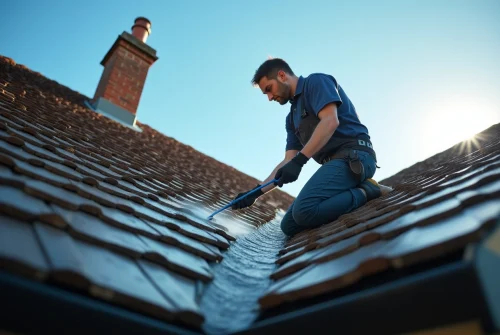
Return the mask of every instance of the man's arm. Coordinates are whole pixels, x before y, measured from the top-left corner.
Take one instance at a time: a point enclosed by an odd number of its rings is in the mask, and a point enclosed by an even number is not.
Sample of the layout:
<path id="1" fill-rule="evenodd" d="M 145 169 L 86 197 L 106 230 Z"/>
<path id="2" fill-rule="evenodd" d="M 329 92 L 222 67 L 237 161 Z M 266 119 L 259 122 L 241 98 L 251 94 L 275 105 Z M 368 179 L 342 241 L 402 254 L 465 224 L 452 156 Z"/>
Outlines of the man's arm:
<path id="1" fill-rule="evenodd" d="M 333 134 L 339 125 L 339 122 L 337 114 L 337 105 L 334 103 L 329 103 L 317 114 L 320 120 L 311 137 L 304 147 L 300 152 L 308 158 L 310 158 L 315 154 L 326 144 Z"/>
<path id="2" fill-rule="evenodd" d="M 285 157 L 283 161 L 279 163 L 271 173 L 262 183 L 262 185 L 274 179 L 278 169 L 280 168 L 292 159 L 300 151 L 296 150 L 287 150 L 285 153 Z M 276 185 L 272 184 L 270 184 L 262 189 L 262 193 L 266 193 L 270 191 L 276 187 Z"/>
<path id="3" fill-rule="evenodd" d="M 335 103 L 328 103 L 317 113 L 320 120 L 308 142 L 300 151 L 299 153 L 288 162 L 276 171 L 277 186 L 281 187 L 285 184 L 293 182 L 297 180 L 302 168 L 313 155 L 323 148 L 338 127 L 339 123 L 337 115 L 337 109 Z"/>

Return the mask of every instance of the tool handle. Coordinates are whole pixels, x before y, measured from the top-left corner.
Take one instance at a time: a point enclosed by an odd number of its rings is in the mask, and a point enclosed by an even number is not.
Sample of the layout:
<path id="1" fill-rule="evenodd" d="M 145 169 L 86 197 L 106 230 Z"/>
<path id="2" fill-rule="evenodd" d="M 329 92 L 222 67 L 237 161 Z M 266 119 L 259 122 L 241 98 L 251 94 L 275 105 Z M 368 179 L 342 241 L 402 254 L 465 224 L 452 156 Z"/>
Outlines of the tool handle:
<path id="1" fill-rule="evenodd" d="M 230 207 L 235 203 L 251 194 L 252 194 L 273 183 L 278 181 L 278 179 L 274 179 L 270 181 L 269 182 L 262 185 L 236 199 L 232 201 L 227 205 L 213 213 L 208 217 L 208 220 L 212 219 L 214 215 L 215 215 L 224 210 Z"/>

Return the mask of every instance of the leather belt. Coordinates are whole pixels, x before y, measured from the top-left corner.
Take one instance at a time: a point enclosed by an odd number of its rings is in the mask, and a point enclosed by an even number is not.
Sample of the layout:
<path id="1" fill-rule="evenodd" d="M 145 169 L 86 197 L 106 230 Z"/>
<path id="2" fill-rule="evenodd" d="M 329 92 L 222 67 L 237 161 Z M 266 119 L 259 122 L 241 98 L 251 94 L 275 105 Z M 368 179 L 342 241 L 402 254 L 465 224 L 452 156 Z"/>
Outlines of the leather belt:
<path id="1" fill-rule="evenodd" d="M 361 180 L 364 171 L 364 167 L 359 158 L 358 151 L 360 150 L 352 149 L 342 149 L 334 154 L 322 160 L 322 165 L 334 159 L 347 159 L 349 164 L 350 169 L 356 178 L 358 183 L 362 182 L 364 180 Z"/>

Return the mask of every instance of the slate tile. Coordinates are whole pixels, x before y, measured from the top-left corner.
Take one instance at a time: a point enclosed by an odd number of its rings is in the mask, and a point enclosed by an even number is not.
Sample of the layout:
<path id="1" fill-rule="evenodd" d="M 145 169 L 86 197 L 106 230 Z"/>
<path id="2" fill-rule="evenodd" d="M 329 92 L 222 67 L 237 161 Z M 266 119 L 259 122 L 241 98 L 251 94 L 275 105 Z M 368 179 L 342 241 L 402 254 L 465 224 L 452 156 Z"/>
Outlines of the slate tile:
<path id="1" fill-rule="evenodd" d="M 413 203 L 416 206 L 425 206 L 432 203 L 437 203 L 458 193 L 463 192 L 469 189 L 472 189 L 477 187 L 499 179 L 500 177 L 500 168 L 491 171 L 467 180 L 463 180 L 462 182 L 446 188 L 420 200 Z"/>
<path id="2" fill-rule="evenodd" d="M 276 260 L 276 264 L 282 265 L 301 256 L 305 254 L 309 251 L 314 249 L 317 247 L 317 243 L 311 243 L 303 246 L 299 248 L 293 250 L 286 253 L 280 254 L 281 256 Z"/>
<path id="3" fill-rule="evenodd" d="M 139 218 L 133 215 L 125 213 L 122 211 L 117 209 L 105 207 L 101 207 L 102 214 L 98 217 L 102 220 L 121 229 L 127 230 L 131 232 L 145 235 L 156 239 L 160 238 L 160 234 L 154 229 Z"/>
<path id="4" fill-rule="evenodd" d="M 481 175 L 484 170 L 488 171 L 489 170 L 498 168 L 500 163 L 498 160 L 500 159 L 500 155 L 498 155 L 494 161 L 487 164 L 476 166 L 474 167 L 470 166 L 464 169 L 449 176 L 447 181 L 440 185 L 442 188 L 456 185 L 461 182 L 469 179 L 469 178 Z"/>
<path id="5" fill-rule="evenodd" d="M 141 197 L 147 198 L 147 193 L 140 189 L 136 187 L 133 184 L 123 180 L 117 180 L 115 179 L 117 183 L 113 185 L 124 190 L 135 194 Z"/>
<path id="6" fill-rule="evenodd" d="M 148 175 L 138 169 L 140 167 L 136 166 L 137 167 L 132 166 L 130 167 L 129 168 L 129 169 L 131 172 L 132 173 L 139 176 L 145 176 Z"/>
<path id="7" fill-rule="evenodd" d="M 316 255 L 324 253 L 328 249 L 323 248 L 319 249 L 313 249 L 308 252 L 302 253 L 280 267 L 276 271 L 271 274 L 270 278 L 274 280 L 278 280 L 296 272 L 310 265 L 312 260 Z"/>
<path id="8" fill-rule="evenodd" d="M 109 169 L 98 164 L 93 162 L 88 161 L 82 164 L 84 165 L 90 169 L 94 170 L 107 177 L 110 177 L 120 179 L 121 177 L 121 175 L 116 173 Z"/>
<path id="9" fill-rule="evenodd" d="M 70 161 L 82 163 L 83 162 L 79 157 L 74 154 L 74 149 L 70 147 L 63 147 L 61 148 L 56 150 L 58 155 L 62 158 Z"/>
<path id="10" fill-rule="evenodd" d="M 461 202 L 462 207 L 468 207 L 477 203 L 482 202 L 490 198 L 498 198 L 500 195 L 500 178 L 499 180 L 485 185 L 478 188 L 457 194 L 455 197 L 457 199 Z"/>
<path id="11" fill-rule="evenodd" d="M 37 135 L 36 136 L 39 140 L 46 144 L 49 144 L 56 147 L 60 147 L 61 144 L 58 142 L 52 139 L 52 137 L 46 135 L 50 135 L 44 130 L 43 131 L 39 131 Z"/>
<path id="12" fill-rule="evenodd" d="M 57 133 L 57 131 L 53 130 L 55 129 L 50 128 L 43 124 L 39 123 L 37 123 L 37 127 L 41 128 L 42 130 L 43 131 L 48 133 L 52 135 L 58 134 Z"/>
<path id="13" fill-rule="evenodd" d="M 105 223 L 97 217 L 78 211 L 70 211 L 54 205 L 52 207 L 67 223 L 71 228 L 71 234 L 79 238 L 87 241 L 130 256 L 138 259 L 145 251 L 145 244 L 137 236 L 127 231 L 115 227 Z"/>
<path id="14" fill-rule="evenodd" d="M 147 193 L 153 193 L 153 194 L 157 192 L 158 191 L 154 189 L 142 182 L 138 180 L 136 179 L 138 178 L 134 178 L 135 182 L 134 185 L 138 188 Z M 124 180 L 130 181 L 130 179 L 128 178 Z"/>
<path id="15" fill-rule="evenodd" d="M 401 211 L 408 212 L 412 210 L 417 207 L 416 202 L 422 199 L 427 196 L 430 192 L 416 192 L 416 194 L 410 194 L 406 197 L 400 201 L 389 205 L 384 208 L 382 213 L 392 212 L 393 211 L 397 210 Z"/>
<path id="16" fill-rule="evenodd" d="M 492 199 L 479 204 L 473 206 L 465 210 L 464 215 L 472 216 L 477 220 L 483 225 L 489 225 L 495 222 L 498 218 L 500 214 L 500 207 L 498 199 Z"/>
<path id="17" fill-rule="evenodd" d="M 161 240 L 171 245 L 176 246 L 184 250 L 193 254 L 201 257 L 209 261 L 218 261 L 222 260 L 222 255 L 218 248 L 208 248 L 205 243 L 200 242 L 185 236 L 175 231 L 170 229 L 165 226 L 156 223 L 150 222 L 146 223 L 155 229 L 155 230 L 159 232 L 161 236 Z"/>
<path id="18" fill-rule="evenodd" d="M 101 183 L 97 186 L 100 190 L 118 197 L 125 199 L 129 199 L 132 197 L 137 197 L 137 195 L 133 193 L 127 191 L 112 184 L 106 182 L 106 179 L 105 181 Z"/>
<path id="19" fill-rule="evenodd" d="M 75 152 L 75 155 L 80 158 L 83 164 L 87 165 L 87 163 L 93 163 L 97 164 L 99 161 L 97 158 L 93 157 L 85 152 L 88 151 L 80 147 L 78 151 L 77 149 Z"/>
<path id="20" fill-rule="evenodd" d="M 209 233 L 201 229 L 195 227 L 187 223 L 178 220 L 173 218 L 168 218 L 161 223 L 168 227 L 184 235 L 192 238 L 202 242 L 208 243 L 215 246 L 223 248 L 227 248 L 226 244 L 221 242 L 215 237 Z"/>
<path id="21" fill-rule="evenodd" d="M 165 219 L 169 219 L 169 216 L 166 215 L 161 212 L 152 209 L 132 201 L 127 201 L 127 205 L 133 210 L 134 210 L 137 216 L 151 221 L 156 222 L 161 224 Z"/>
<path id="22" fill-rule="evenodd" d="M 185 221 L 189 223 L 194 226 L 212 233 L 215 233 L 222 236 L 226 239 L 235 240 L 231 235 L 219 228 L 214 227 L 205 217 L 200 217 L 196 215 L 188 209 L 182 208 L 181 211 L 176 213 L 176 218 L 182 221 Z"/>
<path id="23" fill-rule="evenodd" d="M 170 311 L 174 309 L 173 305 L 165 299 L 143 272 L 131 258 L 114 253 L 106 249 L 73 239 L 70 240 L 68 235 L 61 231 L 51 230 L 47 237 L 48 244 L 59 246 L 63 250 L 70 247 L 71 252 L 67 253 L 70 262 L 53 263 L 60 264 L 60 268 L 54 270 L 66 271 L 68 268 L 67 263 L 71 264 L 79 260 L 81 265 L 71 268 L 74 278 L 83 278 L 91 283 L 88 292 L 93 296 L 150 315 L 169 321 L 173 319 Z M 67 284 L 72 285 L 71 280 Z"/>
<path id="24" fill-rule="evenodd" d="M 496 199 L 466 209 L 462 215 L 457 215 L 443 220 L 435 224 L 412 229 L 394 240 L 392 248 L 387 253 L 387 257 L 391 257 L 393 266 L 398 267 L 407 266 L 439 255 L 443 255 L 462 247 L 468 243 L 479 240 L 482 237 L 481 230 L 485 224 L 493 225 L 500 214 L 500 202 Z"/>
<path id="25" fill-rule="evenodd" d="M 79 163 L 75 162 L 76 167 L 77 165 L 76 171 L 82 174 L 82 175 L 89 176 L 98 180 L 103 180 L 109 176 L 103 175 L 103 174 L 99 172 L 89 168 L 81 163 Z"/>
<path id="26" fill-rule="evenodd" d="M 80 143 L 75 141 L 68 138 L 67 141 L 61 137 L 59 136 L 54 136 L 53 139 L 63 145 L 69 147 L 78 146 L 82 145 Z"/>
<path id="27" fill-rule="evenodd" d="M 40 199 L 54 203 L 68 209 L 75 210 L 84 205 L 94 207 L 99 206 L 94 202 L 90 201 L 76 194 L 66 190 L 54 186 L 45 182 L 36 180 L 30 180 L 25 183 L 24 191 L 28 194 L 32 195 Z"/>
<path id="28" fill-rule="evenodd" d="M 200 328 L 205 320 L 205 319 L 196 301 L 196 283 L 193 279 L 186 278 L 163 268 L 151 262 L 145 261 L 138 261 L 140 267 L 163 295 L 173 306 L 171 310 L 174 314 L 174 318 L 178 319 L 186 324 Z"/>
<path id="29" fill-rule="evenodd" d="M 129 166 L 130 164 L 130 162 L 122 159 L 115 154 L 116 155 L 112 155 L 114 156 L 110 158 L 110 159 L 116 162 L 121 164 L 122 165 Z"/>
<path id="30" fill-rule="evenodd" d="M 224 249 L 228 249 L 230 246 L 230 244 L 228 240 L 224 237 L 219 234 L 216 233 L 206 232 L 214 238 L 216 239 L 216 245 L 220 248 Z"/>
<path id="31" fill-rule="evenodd" d="M 16 123 L 8 118 L 3 116 L 4 115 L 0 115 L 0 122 L 2 122 L 10 127 L 18 128 L 22 127 L 21 125 Z M 10 113 L 10 109 L 9 111 L 6 113 Z"/>
<path id="32" fill-rule="evenodd" d="M 51 184 L 56 186 L 61 187 L 66 184 L 70 183 L 68 179 L 57 175 L 52 173 L 48 171 L 44 168 L 35 166 L 13 158 L 12 159 L 15 165 L 14 171 L 20 174 L 33 178 L 44 181 Z"/>
<path id="33" fill-rule="evenodd" d="M 22 149 L 31 154 L 44 159 L 58 163 L 63 163 L 63 159 L 57 155 L 47 150 L 28 143 L 25 143 L 25 144 Z"/>
<path id="34" fill-rule="evenodd" d="M 44 252 L 48 258 L 51 270 L 50 277 L 56 281 L 63 284 L 80 289 L 89 289 L 91 285 L 90 281 L 85 275 L 85 264 L 84 257 L 78 249 L 70 235 L 63 231 L 46 225 L 35 222 L 33 226 Z"/>
<path id="35" fill-rule="evenodd" d="M 130 174 L 129 173 L 129 171 L 118 166 L 114 165 L 110 165 L 109 168 L 112 171 L 117 174 L 121 176 Z"/>
<path id="36" fill-rule="evenodd" d="M 0 212 L 4 213 L 10 216 L 26 221 L 30 221 L 43 216 L 52 216 L 54 213 L 43 201 L 35 198 L 16 188 L 10 186 L 0 185 Z"/>
<path id="37" fill-rule="evenodd" d="M 11 136 L 6 130 L 9 128 L 7 127 L 2 127 L 2 125 L 0 122 L 0 138 L 4 139 L 4 140 L 10 136 Z"/>
<path id="38" fill-rule="evenodd" d="M 0 155 L 0 184 L 6 185 L 20 189 L 24 189 L 24 183 L 32 179 L 31 178 L 13 171 L 16 167 L 14 161 L 9 157 Z"/>
<path id="39" fill-rule="evenodd" d="M 165 183 L 161 181 L 156 178 L 152 178 L 152 181 L 151 182 L 155 184 L 161 189 L 163 189 L 168 188 L 168 184 Z M 154 174 L 155 174 L 155 172 L 151 172 Z"/>
<path id="40" fill-rule="evenodd" d="M 71 184 L 75 186 L 75 192 L 85 198 L 90 199 L 104 206 L 113 208 L 117 206 L 117 205 L 121 203 L 126 207 L 126 200 L 116 197 L 115 196 L 105 192 L 96 187 L 87 184 L 82 182 L 71 181 Z M 98 183 L 94 178 L 93 183 Z"/>
<path id="41" fill-rule="evenodd" d="M 207 262 L 202 258 L 195 256 L 176 247 L 170 246 L 164 243 L 159 242 L 143 236 L 138 236 L 146 245 L 150 247 L 147 252 L 143 256 L 144 258 L 154 262 L 165 266 L 169 269 L 183 275 L 193 279 L 198 279 L 206 282 L 210 281 L 213 277 Z"/>
<path id="42" fill-rule="evenodd" d="M 18 159 L 26 161 L 33 160 L 42 161 L 37 157 L 26 152 L 20 147 L 12 144 L 2 139 L 0 139 L 0 152 L 2 152 L 10 156 L 12 156 Z"/>
<path id="43" fill-rule="evenodd" d="M 0 215 L 0 269 L 30 277 L 41 281 L 47 277 L 49 269 L 49 265 L 40 247 L 31 224 L 21 221 L 11 217 Z"/>
<path id="44" fill-rule="evenodd" d="M 41 146 L 46 144 L 34 136 L 22 131 L 14 129 L 15 128 L 10 128 L 9 131 L 9 133 L 13 136 L 22 138 L 25 141 L 34 145 Z"/>
<path id="45" fill-rule="evenodd" d="M 146 197 L 145 199 L 144 197 L 144 206 L 152 210 L 163 214 L 169 217 L 177 217 L 178 212 L 176 211 L 172 208 L 168 206 L 162 205 L 161 203 L 153 201 Z"/>
<path id="46" fill-rule="evenodd" d="M 294 275 L 277 282 L 270 287 L 267 294 L 258 300 L 262 307 L 266 308 L 271 307 L 286 301 L 291 301 L 313 296 L 335 290 L 352 284 L 367 275 L 383 271 L 389 267 L 389 261 L 379 257 L 386 246 L 385 242 L 378 242 L 357 250 L 343 257 L 338 258 L 331 261 L 307 267 Z"/>
<path id="47" fill-rule="evenodd" d="M 64 165 L 68 162 L 64 162 L 64 164 L 62 164 L 51 162 L 45 162 L 44 168 L 49 171 L 53 173 L 72 180 L 79 181 L 81 180 L 85 177 L 74 169 L 66 165 Z"/>
<path id="48" fill-rule="evenodd" d="M 454 251 L 472 241 L 478 240 L 481 236 L 480 229 L 487 224 L 493 225 L 500 214 L 500 202 L 496 198 L 487 202 L 483 202 L 468 208 L 460 214 L 444 218 L 438 222 L 421 227 L 416 227 L 388 242 L 381 241 L 371 244 L 346 255 L 316 266 L 310 265 L 299 272 L 275 283 L 260 301 L 264 307 L 273 306 L 280 303 L 325 293 L 352 283 L 360 278 L 386 269 L 388 264 L 397 268 L 406 266 Z M 326 255 L 328 251 L 306 259 L 310 262 L 317 261 Z M 338 243 L 328 248 L 337 249 L 341 247 Z M 300 263 L 300 259 L 296 259 L 295 263 Z M 353 235 L 353 240 L 360 237 Z M 295 265 L 291 262 L 289 267 Z"/>

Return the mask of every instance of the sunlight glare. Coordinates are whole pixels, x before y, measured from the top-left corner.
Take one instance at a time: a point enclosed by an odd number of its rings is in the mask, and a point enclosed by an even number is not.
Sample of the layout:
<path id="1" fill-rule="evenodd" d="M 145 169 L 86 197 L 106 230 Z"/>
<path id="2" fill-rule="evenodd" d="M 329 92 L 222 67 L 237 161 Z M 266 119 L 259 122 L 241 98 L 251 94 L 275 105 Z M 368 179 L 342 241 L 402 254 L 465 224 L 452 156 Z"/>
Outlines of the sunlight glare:
<path id="1" fill-rule="evenodd" d="M 441 151 L 461 142 L 468 140 L 472 141 L 475 135 L 496 123 L 500 122 L 500 109 L 489 104 L 488 101 L 478 99 L 474 100 L 455 97 L 436 105 L 431 120 L 427 121 L 427 128 L 426 135 Z"/>

